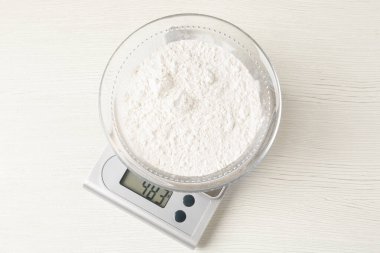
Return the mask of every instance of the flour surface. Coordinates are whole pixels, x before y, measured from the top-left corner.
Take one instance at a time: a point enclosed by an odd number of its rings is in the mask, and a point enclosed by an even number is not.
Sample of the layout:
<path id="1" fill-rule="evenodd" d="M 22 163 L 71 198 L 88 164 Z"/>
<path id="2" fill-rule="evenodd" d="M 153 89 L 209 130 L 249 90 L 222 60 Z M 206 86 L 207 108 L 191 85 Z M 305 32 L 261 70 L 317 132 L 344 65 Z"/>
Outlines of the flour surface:
<path id="1" fill-rule="evenodd" d="M 142 63 L 135 71 L 129 83 L 125 83 L 126 87 L 122 101 L 118 106 L 123 108 L 119 113 L 118 117 L 123 119 L 121 133 L 132 152 L 140 159 L 163 171 L 182 176 L 200 176 L 207 175 L 222 169 L 239 158 L 252 143 L 260 125 L 261 111 L 261 106 L 259 98 L 259 82 L 253 79 L 248 70 L 236 57 L 222 48 L 208 43 L 192 40 L 183 40 L 170 43 L 146 59 Z"/>

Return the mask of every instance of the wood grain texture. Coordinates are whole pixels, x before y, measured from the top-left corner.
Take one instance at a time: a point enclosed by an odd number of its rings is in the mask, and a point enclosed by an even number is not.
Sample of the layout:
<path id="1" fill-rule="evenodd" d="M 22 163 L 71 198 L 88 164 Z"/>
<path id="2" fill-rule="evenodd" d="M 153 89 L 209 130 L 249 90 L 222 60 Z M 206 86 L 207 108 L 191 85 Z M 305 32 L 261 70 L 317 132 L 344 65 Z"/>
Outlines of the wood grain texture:
<path id="1" fill-rule="evenodd" d="M 17 1 L 0 1 L 0 192 L 0 252 L 191 252 L 177 242 L 83 189 L 82 183 L 106 146 L 106 141 L 98 118 L 97 105 L 98 86 L 105 64 L 115 48 L 133 30 L 150 20 L 169 14 L 184 12 L 198 12 L 217 16 L 236 24 L 253 36 L 267 52 L 279 75 L 283 94 L 283 116 L 278 137 L 265 161 L 252 173 L 234 185 L 208 229 L 197 251 L 202 252 L 380 252 L 380 14 L 380 1 L 276 1 L 272 0 L 246 1 L 148 1 L 144 0 L 136 1 Z"/>

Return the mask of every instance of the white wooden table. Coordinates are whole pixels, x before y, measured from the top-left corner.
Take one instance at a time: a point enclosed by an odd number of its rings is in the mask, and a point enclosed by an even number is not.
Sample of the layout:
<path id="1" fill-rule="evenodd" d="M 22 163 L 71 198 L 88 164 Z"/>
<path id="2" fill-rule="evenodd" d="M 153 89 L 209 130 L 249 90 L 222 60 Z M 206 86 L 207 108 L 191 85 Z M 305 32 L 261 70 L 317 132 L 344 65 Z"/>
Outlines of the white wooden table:
<path id="1" fill-rule="evenodd" d="M 217 16 L 235 23 L 254 37 L 264 48 L 278 72 L 283 92 L 283 116 L 278 138 L 266 159 L 255 171 L 234 185 L 208 229 L 197 251 L 202 252 L 380 252 L 380 1 L 278 1 L 274 0 L 248 1 L 84 1 L 16 1 L 0 1 L 0 252 L 192 252 L 182 245 L 110 204 L 83 189 L 81 185 L 107 144 L 98 117 L 97 105 L 98 87 L 105 64 L 115 48 L 132 31 L 146 22 L 165 15 L 183 12 L 198 12 Z"/>

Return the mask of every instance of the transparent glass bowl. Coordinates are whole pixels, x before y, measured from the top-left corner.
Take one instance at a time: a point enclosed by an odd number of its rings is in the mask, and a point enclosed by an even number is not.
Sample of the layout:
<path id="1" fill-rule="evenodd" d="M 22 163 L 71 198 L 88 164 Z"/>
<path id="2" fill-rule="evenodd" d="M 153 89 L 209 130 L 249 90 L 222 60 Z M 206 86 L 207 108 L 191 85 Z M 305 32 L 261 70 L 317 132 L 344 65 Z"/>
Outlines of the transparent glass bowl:
<path id="1" fill-rule="evenodd" d="M 279 125 L 281 110 L 281 96 L 279 84 L 275 71 L 264 53 L 255 41 L 246 33 L 231 23 L 214 17 L 197 14 L 177 14 L 155 20 L 139 28 L 126 39 L 122 43 L 113 54 L 107 65 L 102 78 L 100 90 L 99 103 L 101 118 L 106 134 L 111 145 L 119 157 L 130 169 L 151 182 L 171 190 L 192 192 L 212 190 L 232 182 L 254 168 L 262 159 L 268 151 L 274 139 Z M 120 91 L 129 80 L 134 70 L 147 57 L 170 42 L 189 39 L 207 42 L 224 48 L 238 58 L 247 68 L 255 79 L 260 81 L 260 99 L 263 111 L 262 123 L 252 144 L 237 160 L 221 170 L 205 176 L 193 177 L 180 176 L 167 173 L 156 168 L 136 156 L 128 147 L 128 140 L 124 140 L 120 130 L 124 122 L 117 118 L 116 109 L 117 102 L 124 94 Z"/>

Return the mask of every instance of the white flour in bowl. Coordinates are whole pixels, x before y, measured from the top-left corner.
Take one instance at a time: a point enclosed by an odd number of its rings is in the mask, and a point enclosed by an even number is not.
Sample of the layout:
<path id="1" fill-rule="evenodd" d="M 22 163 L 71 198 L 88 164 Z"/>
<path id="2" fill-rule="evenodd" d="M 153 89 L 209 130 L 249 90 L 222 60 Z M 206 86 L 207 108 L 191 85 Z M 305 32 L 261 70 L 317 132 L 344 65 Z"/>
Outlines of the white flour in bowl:
<path id="1" fill-rule="evenodd" d="M 194 40 L 183 40 L 170 43 L 146 59 L 142 63 L 136 70 L 127 86 L 124 99 L 118 106 L 123 108 L 118 117 L 123 119 L 123 124 L 121 132 L 131 151 L 140 159 L 158 169 L 175 175 L 186 176 L 200 176 L 207 175 L 222 169 L 238 159 L 252 143 L 260 125 L 261 107 L 259 96 L 259 82 L 253 79 L 248 70 L 237 58 L 223 48 L 207 43 Z"/>

